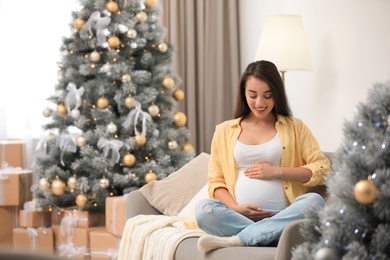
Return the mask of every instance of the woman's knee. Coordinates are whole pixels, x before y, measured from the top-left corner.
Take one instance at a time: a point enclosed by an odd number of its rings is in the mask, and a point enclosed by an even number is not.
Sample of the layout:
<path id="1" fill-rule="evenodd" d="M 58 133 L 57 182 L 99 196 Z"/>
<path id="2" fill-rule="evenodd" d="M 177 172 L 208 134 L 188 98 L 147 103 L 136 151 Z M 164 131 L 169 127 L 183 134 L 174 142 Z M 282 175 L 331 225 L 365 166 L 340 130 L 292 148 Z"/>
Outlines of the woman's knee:
<path id="1" fill-rule="evenodd" d="M 308 200 L 311 205 L 315 205 L 321 207 L 323 207 L 325 203 L 325 201 L 323 197 L 317 193 L 313 192 L 312 192 L 302 195 L 306 200 Z"/>

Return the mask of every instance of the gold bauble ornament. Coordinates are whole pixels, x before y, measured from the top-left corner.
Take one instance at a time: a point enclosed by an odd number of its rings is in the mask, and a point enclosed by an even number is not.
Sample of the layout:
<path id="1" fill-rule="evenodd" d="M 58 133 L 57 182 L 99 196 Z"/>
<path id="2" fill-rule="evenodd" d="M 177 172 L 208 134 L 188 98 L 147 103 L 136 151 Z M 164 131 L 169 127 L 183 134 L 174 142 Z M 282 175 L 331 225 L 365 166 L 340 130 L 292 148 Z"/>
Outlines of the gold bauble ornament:
<path id="1" fill-rule="evenodd" d="M 126 98 L 124 102 L 125 106 L 129 109 L 131 109 L 135 107 L 136 103 L 137 102 L 135 98 L 131 96 L 130 96 L 126 97 Z"/>
<path id="2" fill-rule="evenodd" d="M 159 113 L 159 107 L 157 105 L 153 104 L 149 106 L 148 109 L 148 113 L 152 116 L 157 116 Z"/>
<path id="3" fill-rule="evenodd" d="M 60 180 L 53 180 L 51 184 L 51 190 L 54 195 L 59 196 L 63 195 L 66 189 L 66 187 L 65 183 Z"/>
<path id="4" fill-rule="evenodd" d="M 113 1 L 111 1 L 106 4 L 106 8 L 109 12 L 113 13 L 117 12 L 119 8 L 117 3 Z"/>
<path id="5" fill-rule="evenodd" d="M 68 111 L 67 110 L 65 106 L 63 105 L 65 104 L 60 103 L 62 104 L 58 104 L 56 108 L 56 112 L 63 115 L 66 115 Z"/>
<path id="6" fill-rule="evenodd" d="M 185 96 L 184 91 L 180 89 L 176 89 L 173 93 L 173 95 L 174 99 L 178 101 L 182 101 L 183 100 Z"/>
<path id="7" fill-rule="evenodd" d="M 109 187 L 110 183 L 110 182 L 107 178 L 103 177 L 103 178 L 99 180 L 99 186 L 104 189 L 107 189 Z"/>
<path id="8" fill-rule="evenodd" d="M 173 78 L 168 76 L 164 77 L 164 78 L 162 82 L 162 84 L 166 89 L 170 89 L 173 88 L 175 83 Z"/>
<path id="9" fill-rule="evenodd" d="M 101 109 L 104 109 L 108 107 L 109 103 L 108 99 L 104 97 L 100 97 L 97 101 L 97 107 Z"/>
<path id="10" fill-rule="evenodd" d="M 86 206 L 88 202 L 88 197 L 83 193 L 81 193 L 77 195 L 75 201 L 77 206 L 81 207 L 85 207 Z"/>
<path id="11" fill-rule="evenodd" d="M 166 43 L 160 43 L 158 46 L 159 51 L 163 53 L 165 53 L 168 49 L 168 47 Z"/>
<path id="12" fill-rule="evenodd" d="M 146 137 L 140 133 L 136 133 L 135 137 L 134 138 L 137 145 L 140 146 L 144 145 L 146 142 Z"/>
<path id="13" fill-rule="evenodd" d="M 121 80 L 123 83 L 127 83 L 131 81 L 131 76 L 128 74 L 124 74 L 123 76 L 122 74 Z"/>
<path id="14" fill-rule="evenodd" d="M 145 2 L 145 6 L 149 8 L 154 7 L 156 3 L 156 1 L 154 0 L 146 0 Z"/>
<path id="15" fill-rule="evenodd" d="M 175 150 L 178 146 L 177 142 L 174 140 L 172 140 L 168 142 L 168 148 L 171 150 Z"/>
<path id="16" fill-rule="evenodd" d="M 141 23 L 146 21 L 148 17 L 146 13 L 143 11 L 141 11 L 137 13 L 136 16 L 137 20 Z"/>
<path id="17" fill-rule="evenodd" d="M 183 149 L 185 151 L 194 151 L 194 150 L 193 146 L 189 143 L 185 143 L 187 144 L 184 144 Z"/>
<path id="18" fill-rule="evenodd" d="M 39 190 L 44 191 L 48 190 L 50 187 L 50 182 L 45 178 L 41 178 L 38 183 L 38 186 Z"/>
<path id="19" fill-rule="evenodd" d="M 146 183 L 148 183 L 152 181 L 157 180 L 157 175 L 153 172 L 151 170 L 145 175 L 144 179 Z"/>
<path id="20" fill-rule="evenodd" d="M 360 204 L 365 205 L 373 203 L 376 200 L 377 196 L 377 192 L 378 190 L 376 186 L 372 181 L 368 180 L 362 180 L 358 182 L 357 182 L 354 188 L 354 196 L 355 198 Z"/>
<path id="21" fill-rule="evenodd" d="M 100 54 L 99 52 L 95 50 L 96 51 L 91 52 L 89 56 L 90 60 L 93 62 L 98 62 L 100 59 Z"/>
<path id="22" fill-rule="evenodd" d="M 53 111 L 49 108 L 45 108 L 42 113 L 44 117 L 50 117 L 52 112 Z"/>
<path id="23" fill-rule="evenodd" d="M 127 153 L 123 158 L 123 162 L 126 166 L 130 167 L 134 165 L 136 161 L 136 157 L 132 154 L 131 153 Z"/>
<path id="24" fill-rule="evenodd" d="M 82 147 L 86 144 L 86 140 L 84 136 L 83 135 L 79 135 L 81 136 L 78 136 L 76 140 L 76 144 L 78 147 Z"/>
<path id="25" fill-rule="evenodd" d="M 137 31 L 133 29 L 129 29 L 126 33 L 126 36 L 131 39 L 135 39 L 137 36 Z"/>
<path id="26" fill-rule="evenodd" d="M 174 116 L 174 124 L 179 127 L 181 127 L 185 125 L 187 120 L 186 115 L 182 112 L 176 112 Z"/>
<path id="27" fill-rule="evenodd" d="M 119 46 L 120 45 L 120 41 L 118 37 L 114 35 L 114 36 L 109 37 L 108 39 L 108 43 L 111 48 L 115 48 Z"/>
<path id="28" fill-rule="evenodd" d="M 84 27 L 85 21 L 85 20 L 79 17 L 75 19 L 74 22 L 74 27 L 79 30 L 82 29 L 83 25 Z"/>
<path id="29" fill-rule="evenodd" d="M 68 178 L 67 184 L 69 188 L 73 190 L 76 189 L 77 185 L 77 181 L 76 177 L 72 176 Z"/>
<path id="30" fill-rule="evenodd" d="M 116 132 L 117 130 L 117 126 L 112 122 L 110 122 L 106 127 L 107 132 L 111 133 L 112 134 Z"/>

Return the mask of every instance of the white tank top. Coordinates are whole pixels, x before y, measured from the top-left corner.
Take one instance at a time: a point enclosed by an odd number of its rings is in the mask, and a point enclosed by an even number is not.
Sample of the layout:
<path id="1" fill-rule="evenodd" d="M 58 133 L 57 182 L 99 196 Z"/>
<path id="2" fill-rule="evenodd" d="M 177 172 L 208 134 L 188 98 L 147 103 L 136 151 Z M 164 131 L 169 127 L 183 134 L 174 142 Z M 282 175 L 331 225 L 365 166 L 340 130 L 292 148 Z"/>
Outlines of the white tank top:
<path id="1" fill-rule="evenodd" d="M 238 204 L 247 203 L 251 203 L 256 205 L 265 210 L 270 210 L 275 214 L 288 206 L 288 201 L 283 190 L 281 179 L 268 180 L 252 179 L 244 175 L 244 170 L 248 167 L 259 162 L 267 162 L 274 166 L 279 166 L 282 152 L 278 135 L 278 134 L 270 141 L 264 144 L 256 145 L 247 145 L 242 143 L 237 139 L 234 150 L 234 157 L 237 164 L 239 165 L 238 170 L 238 178 L 236 183 L 235 192 L 236 200 Z"/>

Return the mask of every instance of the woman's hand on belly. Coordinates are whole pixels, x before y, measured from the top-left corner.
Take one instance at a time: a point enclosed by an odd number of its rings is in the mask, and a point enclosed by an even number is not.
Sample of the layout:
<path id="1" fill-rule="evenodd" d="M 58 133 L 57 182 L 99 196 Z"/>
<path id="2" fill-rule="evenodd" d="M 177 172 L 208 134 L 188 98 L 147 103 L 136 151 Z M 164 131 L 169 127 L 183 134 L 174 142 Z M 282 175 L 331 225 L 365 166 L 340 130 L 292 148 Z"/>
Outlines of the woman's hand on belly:
<path id="1" fill-rule="evenodd" d="M 263 210 L 254 204 L 246 203 L 242 204 L 239 204 L 232 209 L 239 213 L 256 222 L 261 220 L 272 216 L 272 212 L 267 210 Z"/>
<path id="2" fill-rule="evenodd" d="M 264 162 L 260 162 L 262 163 L 256 163 L 244 170 L 244 173 L 247 177 L 256 179 L 271 180 L 276 179 L 280 177 L 278 174 L 277 167 L 271 165 L 271 164 Z"/>

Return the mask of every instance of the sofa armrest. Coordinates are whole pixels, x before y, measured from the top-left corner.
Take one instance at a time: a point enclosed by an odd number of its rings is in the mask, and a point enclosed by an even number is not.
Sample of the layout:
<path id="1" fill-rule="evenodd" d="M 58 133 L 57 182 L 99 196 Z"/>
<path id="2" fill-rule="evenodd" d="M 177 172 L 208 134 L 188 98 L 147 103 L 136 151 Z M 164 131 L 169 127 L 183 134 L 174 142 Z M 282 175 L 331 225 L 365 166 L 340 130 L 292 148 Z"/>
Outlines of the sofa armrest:
<path id="1" fill-rule="evenodd" d="M 134 190 L 127 195 L 126 200 L 126 220 L 130 218 L 141 214 L 148 215 L 156 215 L 163 214 L 160 212 L 152 206 L 151 206 L 144 196 L 138 191 L 140 190 Z"/>
<path id="2" fill-rule="evenodd" d="M 285 227 L 282 233 L 278 243 L 276 254 L 274 259 L 276 260 L 280 260 L 291 259 L 292 255 L 292 249 L 301 244 L 307 241 L 307 239 L 302 236 L 300 232 L 301 225 L 307 221 L 309 221 L 307 219 L 303 219 L 301 220 L 297 220 L 292 222 Z"/>

